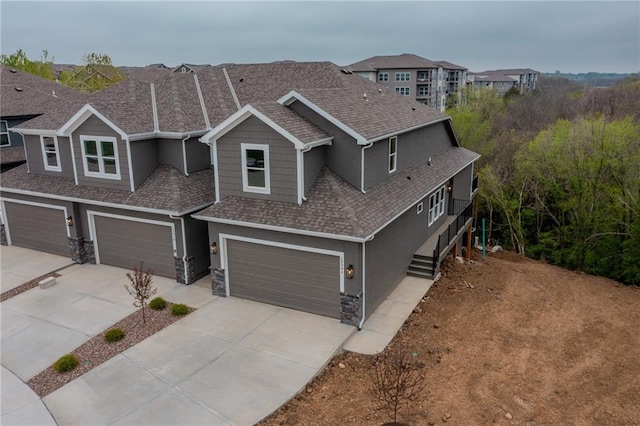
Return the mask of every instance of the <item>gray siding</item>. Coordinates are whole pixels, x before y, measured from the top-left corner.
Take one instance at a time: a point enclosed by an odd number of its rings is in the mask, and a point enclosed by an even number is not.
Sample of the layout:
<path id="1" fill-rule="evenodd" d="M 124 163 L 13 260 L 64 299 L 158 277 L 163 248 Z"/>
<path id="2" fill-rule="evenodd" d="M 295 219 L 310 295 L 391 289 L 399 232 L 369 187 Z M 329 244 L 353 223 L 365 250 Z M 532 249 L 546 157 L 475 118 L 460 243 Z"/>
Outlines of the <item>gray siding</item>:
<path id="1" fill-rule="evenodd" d="M 193 257 L 193 265 L 196 276 L 196 279 L 208 274 L 209 272 L 210 261 L 208 244 L 209 246 L 207 227 L 207 223 L 187 216 L 184 219 L 187 249 L 187 256 Z"/>
<path id="2" fill-rule="evenodd" d="M 304 194 L 307 195 L 317 176 L 325 163 L 325 156 L 326 150 L 331 148 L 324 146 L 319 146 L 303 154 L 304 158 Z"/>
<path id="3" fill-rule="evenodd" d="M 171 165 L 185 174 L 181 139 L 156 139 L 159 147 L 158 149 L 159 155 L 159 164 Z"/>
<path id="4" fill-rule="evenodd" d="M 454 199 L 465 200 L 470 200 L 472 180 L 473 165 L 471 164 L 454 176 L 453 182 L 453 186 L 452 195 Z"/>
<path id="5" fill-rule="evenodd" d="M 130 143 L 134 183 L 134 188 L 138 188 L 155 169 L 159 165 L 158 154 L 158 142 L 153 138 L 152 140 L 145 140 L 135 141 Z"/>
<path id="6" fill-rule="evenodd" d="M 74 178 L 73 164 L 71 150 L 69 143 L 69 139 L 65 137 L 58 137 L 59 162 L 61 166 L 61 172 L 51 171 L 44 170 L 44 163 L 43 154 L 40 136 L 32 135 L 25 135 L 25 145 L 28 164 L 30 173 L 55 176 L 63 176 L 69 178 Z"/>
<path id="7" fill-rule="evenodd" d="M 361 290 L 361 280 L 362 276 L 361 261 L 362 257 L 361 248 L 361 244 L 349 242 L 285 233 L 266 230 L 249 228 L 231 225 L 218 224 L 209 222 L 208 225 L 210 241 L 220 243 L 220 235 L 221 233 L 283 243 L 343 252 L 345 265 L 353 264 L 355 271 L 355 277 L 349 280 L 345 278 L 345 293 L 358 295 Z M 220 268 L 220 252 L 216 255 L 210 255 L 211 268 Z"/>
<path id="8" fill-rule="evenodd" d="M 128 160 L 126 145 L 125 141 L 120 138 L 118 134 L 107 125 L 95 116 L 91 116 L 72 133 L 73 144 L 78 175 L 78 183 L 81 185 L 110 188 L 124 190 L 130 190 L 130 184 Z M 81 135 L 90 136 L 104 136 L 115 137 L 118 152 L 120 176 L 120 180 L 89 177 L 85 177 L 80 138 Z"/>
<path id="9" fill-rule="evenodd" d="M 326 132 L 334 137 L 332 146 L 326 146 L 325 162 L 329 168 L 355 187 L 360 189 L 361 181 L 361 152 L 362 146 L 358 146 L 354 138 L 350 136 L 328 121 L 299 102 L 294 102 L 290 108 Z"/>
<path id="10" fill-rule="evenodd" d="M 292 143 L 255 117 L 250 117 L 217 141 L 218 171 L 221 199 L 227 196 L 240 196 L 250 198 L 266 199 L 284 202 L 297 203 L 297 172 L 296 151 Z M 269 144 L 270 194 L 262 194 L 247 192 L 243 192 L 241 150 L 241 143 Z"/>
<path id="11" fill-rule="evenodd" d="M 206 169 L 211 167 L 211 158 L 209 145 L 199 142 L 198 138 L 192 138 L 185 142 L 186 146 L 187 162 L 187 172 L 190 173 Z"/>
<path id="12" fill-rule="evenodd" d="M 397 150 L 397 167 L 394 173 L 398 173 L 439 153 L 455 145 L 453 140 L 444 122 L 440 122 L 420 129 L 398 135 Z M 384 180 L 390 175 L 388 171 L 389 153 L 389 147 L 388 138 L 375 143 L 371 148 L 365 150 L 365 189 L 371 188 Z"/>

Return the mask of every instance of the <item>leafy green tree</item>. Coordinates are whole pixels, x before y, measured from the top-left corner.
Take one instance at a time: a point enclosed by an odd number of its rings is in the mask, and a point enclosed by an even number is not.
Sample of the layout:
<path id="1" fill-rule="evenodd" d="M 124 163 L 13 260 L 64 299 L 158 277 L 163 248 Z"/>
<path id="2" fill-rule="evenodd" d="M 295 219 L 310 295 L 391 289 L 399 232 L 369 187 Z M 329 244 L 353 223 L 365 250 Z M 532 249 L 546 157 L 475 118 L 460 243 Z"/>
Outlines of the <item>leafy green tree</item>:
<path id="1" fill-rule="evenodd" d="M 62 84 L 90 93 L 100 91 L 110 86 L 126 79 L 126 75 L 120 71 L 117 67 L 113 66 L 111 58 L 107 54 L 99 53 L 88 53 L 83 56 L 83 65 L 77 67 L 72 71 L 64 71 L 59 75 L 59 80 Z"/>
<path id="2" fill-rule="evenodd" d="M 48 50 L 42 50 L 42 58 L 38 61 L 29 59 L 26 54 L 22 49 L 18 49 L 15 53 L 8 55 L 4 54 L 0 55 L 0 63 L 10 67 L 36 75 L 50 80 L 54 80 L 54 75 L 53 64 L 54 58 L 49 56 Z"/>

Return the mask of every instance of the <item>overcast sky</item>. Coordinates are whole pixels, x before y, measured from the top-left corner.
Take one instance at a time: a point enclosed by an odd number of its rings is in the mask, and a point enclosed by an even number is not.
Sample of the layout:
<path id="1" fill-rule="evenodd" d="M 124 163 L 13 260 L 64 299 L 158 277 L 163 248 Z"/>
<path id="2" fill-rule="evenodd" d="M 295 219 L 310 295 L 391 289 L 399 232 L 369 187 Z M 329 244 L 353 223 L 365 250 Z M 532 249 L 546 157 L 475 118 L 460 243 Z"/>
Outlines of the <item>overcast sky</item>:
<path id="1" fill-rule="evenodd" d="M 434 1 L 322 2 L 217 2 L 211 1 L 189 2 L 168 1 L 110 2 L 13 2 L 2 0 L 0 4 L 1 20 L 1 52 L 7 55 L 21 48 L 32 58 L 39 58 L 43 49 L 47 49 L 57 63 L 81 63 L 83 54 L 93 52 L 109 54 L 116 65 L 143 65 L 160 62 L 170 66 L 186 63 L 204 64 L 269 62 L 277 60 L 315 61 L 326 60 L 343 66 L 376 55 L 412 53 L 434 60 L 446 60 L 476 71 L 497 68 L 531 68 L 544 72 L 640 72 L 640 2 L 636 0 L 623 2 L 551 1 L 517 2 L 438 2 Z"/>

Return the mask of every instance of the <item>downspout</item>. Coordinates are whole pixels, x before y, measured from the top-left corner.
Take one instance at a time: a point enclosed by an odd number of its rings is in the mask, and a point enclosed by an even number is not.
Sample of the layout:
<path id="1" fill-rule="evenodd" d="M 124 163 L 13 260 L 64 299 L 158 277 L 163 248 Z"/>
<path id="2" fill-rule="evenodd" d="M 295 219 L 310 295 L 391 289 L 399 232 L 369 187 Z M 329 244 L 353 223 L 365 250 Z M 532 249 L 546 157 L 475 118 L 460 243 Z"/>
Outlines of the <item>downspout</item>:
<path id="1" fill-rule="evenodd" d="M 364 154 L 365 149 L 371 148 L 373 146 L 373 142 L 372 142 L 367 145 L 363 146 L 361 150 L 361 191 L 363 194 L 366 193 L 365 188 L 365 152 Z"/>
<path id="2" fill-rule="evenodd" d="M 304 163 L 304 154 L 312 149 L 312 147 L 308 147 L 302 149 L 298 151 L 300 156 L 300 179 L 299 177 L 300 198 L 303 202 L 307 200 L 304 194 L 305 190 L 304 185 L 304 170 L 305 172 Z"/>
<path id="3" fill-rule="evenodd" d="M 192 134 L 187 134 L 187 136 L 186 137 L 182 139 L 182 144 L 183 162 L 184 172 L 185 176 L 189 176 L 188 170 L 187 167 L 186 148 L 185 143 L 186 145 L 186 140 L 190 138 Z"/>
<path id="4" fill-rule="evenodd" d="M 184 272 L 184 276 L 185 286 L 190 284 L 187 271 L 188 271 L 187 258 L 186 236 L 184 222 L 184 217 L 176 217 L 171 214 L 168 216 L 173 220 L 180 220 L 181 224 L 182 239 L 183 245 L 183 256 L 182 256 Z"/>
<path id="5" fill-rule="evenodd" d="M 361 330 L 363 325 L 365 321 L 366 315 L 365 316 L 366 310 L 366 243 L 374 239 L 375 235 L 369 238 L 362 243 L 362 303 L 362 318 L 358 326 L 358 329 Z"/>
<path id="6" fill-rule="evenodd" d="M 19 132 L 15 132 L 11 131 L 14 133 L 18 133 L 22 137 L 23 143 L 23 149 L 25 154 L 25 158 L 27 165 L 27 171 L 28 175 L 30 173 L 28 157 L 27 158 L 27 153 L 25 139 L 24 134 Z M 7 127 L 8 132 L 7 133 L 8 138 L 9 136 L 9 130 Z M 77 184 L 77 179 L 76 181 L 76 186 Z"/>

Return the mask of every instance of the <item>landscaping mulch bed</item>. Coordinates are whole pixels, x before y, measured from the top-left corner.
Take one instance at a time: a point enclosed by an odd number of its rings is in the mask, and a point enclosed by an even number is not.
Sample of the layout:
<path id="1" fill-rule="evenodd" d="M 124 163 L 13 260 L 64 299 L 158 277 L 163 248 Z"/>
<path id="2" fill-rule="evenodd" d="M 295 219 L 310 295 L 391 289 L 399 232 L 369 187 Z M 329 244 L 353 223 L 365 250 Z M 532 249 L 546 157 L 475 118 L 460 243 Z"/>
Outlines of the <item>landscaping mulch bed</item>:
<path id="1" fill-rule="evenodd" d="M 64 373 L 58 373 L 51 366 L 26 382 L 40 398 L 47 395 L 105 362 L 122 352 L 184 317 L 171 314 L 172 303 L 168 302 L 166 308 L 158 311 L 145 307 L 146 323 L 143 324 L 142 309 L 140 309 L 109 328 L 120 328 L 126 333 L 125 337 L 117 342 L 106 342 L 102 332 L 71 352 L 79 361 L 79 365 L 71 371 Z M 189 307 L 189 314 L 197 309 Z"/>
<path id="2" fill-rule="evenodd" d="M 2 302 L 9 299 L 38 286 L 38 283 L 46 278 L 51 277 L 60 277 L 60 275 L 54 272 L 43 275 L 12 289 L 7 291 L 0 294 L 0 302 Z"/>

